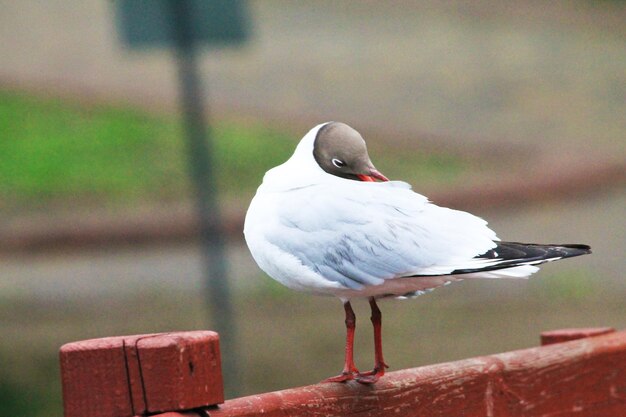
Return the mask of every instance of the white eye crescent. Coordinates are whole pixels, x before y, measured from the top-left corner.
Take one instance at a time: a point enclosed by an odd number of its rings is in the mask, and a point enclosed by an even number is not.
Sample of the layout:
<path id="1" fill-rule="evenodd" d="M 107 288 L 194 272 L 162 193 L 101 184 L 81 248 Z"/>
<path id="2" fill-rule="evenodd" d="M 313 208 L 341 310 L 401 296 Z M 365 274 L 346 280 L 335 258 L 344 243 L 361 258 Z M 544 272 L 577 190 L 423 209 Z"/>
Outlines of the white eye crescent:
<path id="1" fill-rule="evenodd" d="M 345 163 L 342 161 L 336 158 L 333 158 L 331 161 L 333 165 L 337 167 L 337 168 L 341 168 L 345 166 Z"/>

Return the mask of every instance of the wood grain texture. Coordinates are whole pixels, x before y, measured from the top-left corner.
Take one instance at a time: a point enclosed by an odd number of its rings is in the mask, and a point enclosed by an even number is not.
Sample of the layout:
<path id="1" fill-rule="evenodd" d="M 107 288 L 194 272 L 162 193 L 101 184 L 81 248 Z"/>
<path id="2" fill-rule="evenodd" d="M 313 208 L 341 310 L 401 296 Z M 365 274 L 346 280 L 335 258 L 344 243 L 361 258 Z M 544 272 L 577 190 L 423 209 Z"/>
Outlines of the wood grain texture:
<path id="1" fill-rule="evenodd" d="M 94 417 L 133 416 L 133 407 L 127 379 L 126 364 L 124 353 L 124 337 L 112 337 L 110 338 L 89 340 L 67 344 L 61 347 L 60 358 L 64 411 L 65 417 L 77 417 L 87 416 Z"/>
<path id="2" fill-rule="evenodd" d="M 351 416 L 374 417 L 380 416 L 479 417 L 611 417 L 626 416 L 626 331 L 546 346 L 389 373 L 373 386 L 366 386 L 353 382 L 342 384 L 320 384 L 247 397 L 226 401 L 222 406 L 198 410 L 195 415 L 215 417 L 288 416 Z M 159 417 L 188 417 L 195 414 L 168 413 Z"/>
<path id="3" fill-rule="evenodd" d="M 137 341 L 136 349 L 139 353 L 140 367 L 142 374 L 144 396 L 146 400 L 145 409 L 141 414 L 170 410 L 183 410 L 222 403 L 224 402 L 221 366 L 221 360 L 217 333 L 211 332 L 190 332 L 188 333 L 173 333 L 150 338 L 143 338 Z"/>
<path id="4" fill-rule="evenodd" d="M 182 410 L 217 404 L 224 402 L 218 333 L 207 331 L 196 331 L 114 337 L 81 341 L 64 345 L 60 350 L 61 370 L 65 417 L 125 417 L 174 410 Z"/>

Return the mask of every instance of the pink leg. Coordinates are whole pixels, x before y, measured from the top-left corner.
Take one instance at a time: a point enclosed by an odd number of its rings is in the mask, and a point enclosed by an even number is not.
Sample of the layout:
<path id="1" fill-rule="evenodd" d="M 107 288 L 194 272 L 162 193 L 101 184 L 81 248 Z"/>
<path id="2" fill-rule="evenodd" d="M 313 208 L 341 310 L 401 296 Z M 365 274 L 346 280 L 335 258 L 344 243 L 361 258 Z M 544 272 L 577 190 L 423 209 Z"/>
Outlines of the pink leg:
<path id="1" fill-rule="evenodd" d="M 346 333 L 345 359 L 343 371 L 340 375 L 326 379 L 322 382 L 343 382 L 354 379 L 358 372 L 357 368 L 355 366 L 353 357 L 354 337 L 356 322 L 356 318 L 349 301 L 344 302 Z"/>
<path id="2" fill-rule="evenodd" d="M 383 358 L 382 345 L 382 315 L 378 307 L 374 298 L 373 297 L 369 299 L 371 310 L 371 320 L 373 325 L 374 333 L 375 357 L 375 365 L 373 370 L 369 372 L 359 374 L 357 377 L 357 381 L 364 384 L 371 384 L 376 382 L 379 378 L 383 376 L 388 365 L 386 365 Z"/>

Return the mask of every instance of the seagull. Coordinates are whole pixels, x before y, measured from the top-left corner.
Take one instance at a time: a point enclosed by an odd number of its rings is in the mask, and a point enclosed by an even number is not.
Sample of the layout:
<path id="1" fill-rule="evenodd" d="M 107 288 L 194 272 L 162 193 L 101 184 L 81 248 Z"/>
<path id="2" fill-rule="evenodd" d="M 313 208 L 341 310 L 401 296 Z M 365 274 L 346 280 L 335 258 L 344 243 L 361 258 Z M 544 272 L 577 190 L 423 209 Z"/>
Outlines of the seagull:
<path id="1" fill-rule="evenodd" d="M 261 269 L 271 277 L 289 288 L 313 294 L 336 296 L 342 301 L 345 313 L 346 339 L 344 367 L 340 374 L 324 380 L 328 382 L 358 381 L 363 384 L 372 384 L 384 375 L 386 367 L 382 349 L 382 316 L 376 300 L 389 297 L 403 299 L 415 297 L 447 284 L 464 279 L 489 278 L 526 278 L 538 270 L 537 264 L 591 253 L 590 247 L 582 244 L 532 244 L 500 241 L 484 220 L 469 213 L 438 206 L 416 192 L 405 182 L 388 180 L 371 162 L 364 139 L 355 129 L 341 122 L 327 122 L 314 127 L 302 138 L 291 157 L 284 163 L 268 171 L 251 202 L 245 218 L 244 235 L 251 254 Z M 359 372 L 353 360 L 353 350 L 356 319 L 349 301 L 363 297 L 369 301 L 374 332 L 375 365 L 371 372 Z"/>

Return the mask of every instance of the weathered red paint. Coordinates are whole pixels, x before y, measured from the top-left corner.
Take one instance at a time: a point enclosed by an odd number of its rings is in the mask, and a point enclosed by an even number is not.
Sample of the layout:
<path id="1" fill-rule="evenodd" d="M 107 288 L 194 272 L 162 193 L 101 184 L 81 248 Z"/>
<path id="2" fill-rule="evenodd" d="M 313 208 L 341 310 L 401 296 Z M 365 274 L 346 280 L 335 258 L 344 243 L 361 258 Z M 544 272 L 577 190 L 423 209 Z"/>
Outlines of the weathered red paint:
<path id="1" fill-rule="evenodd" d="M 216 408 L 207 408 L 202 411 L 210 417 L 347 416 L 378 417 L 389 416 L 418 417 L 448 417 L 452 416 L 475 417 L 537 417 L 542 416 L 611 417 L 626 416 L 626 332 L 615 332 L 610 334 L 542 347 L 393 372 L 388 374 L 373 385 L 362 385 L 353 381 L 343 384 L 320 384 L 230 400 Z M 166 417 L 180 417 L 186 414 L 169 413 Z"/>
<path id="2" fill-rule="evenodd" d="M 606 333 L 606 329 L 586 329 L 582 332 L 569 330 L 543 334 L 605 334 L 551 345 L 389 373 L 372 385 L 364 385 L 356 382 L 319 384 L 230 400 L 221 405 L 201 408 L 191 411 L 167 412 L 156 417 L 197 417 L 347 416 L 378 417 L 393 415 L 412 417 L 422 416 L 437 417 L 461 416 L 466 417 L 537 417 L 542 416 L 611 417 L 626 416 L 626 331 Z M 77 410 L 82 406 L 82 413 L 66 414 L 66 417 L 81 416 L 121 417 L 118 405 L 123 403 L 123 378 L 115 367 L 103 363 L 120 363 L 118 337 L 94 341 L 80 342 L 70 350 L 82 360 L 67 362 L 63 368 L 64 390 L 68 379 L 93 384 L 79 391 L 86 397 L 80 399 L 75 393 L 65 398 Z M 154 383 L 164 385 L 154 391 L 146 390 L 149 406 L 154 395 L 163 397 L 164 402 L 177 388 L 172 385 L 176 379 L 167 372 L 150 377 Z M 145 346 L 156 357 L 147 360 L 155 366 L 171 367 L 166 362 L 176 359 L 166 347 L 164 352 Z M 81 356 L 83 343 L 98 346 L 92 362 Z M 109 385 L 99 385 L 89 381 L 88 374 L 76 366 L 99 370 L 93 376 Z M 141 358 L 141 370 L 145 369 L 142 342 L 133 339 Z M 179 340 L 173 344 L 186 345 L 185 340 Z"/>
<path id="3" fill-rule="evenodd" d="M 576 328 L 562 329 L 551 331 L 546 331 L 541 333 L 541 345 L 543 346 L 556 343 L 560 343 L 589 337 L 597 336 L 610 333 L 615 332 L 615 329 L 608 327 L 601 327 L 597 328 Z"/>
<path id="4" fill-rule="evenodd" d="M 65 417 L 130 417 L 134 415 L 188 409 L 217 404 L 224 402 L 218 333 L 207 331 L 197 331 L 115 337 L 89 340 L 67 344 L 61 348 L 60 355 Z"/>
<path id="5" fill-rule="evenodd" d="M 65 345 L 61 348 L 60 359 L 65 417 L 72 417 L 81 415 L 95 417 L 127 416 L 133 413 L 128 386 L 124 353 L 124 337 L 119 337 L 77 342 Z"/>

